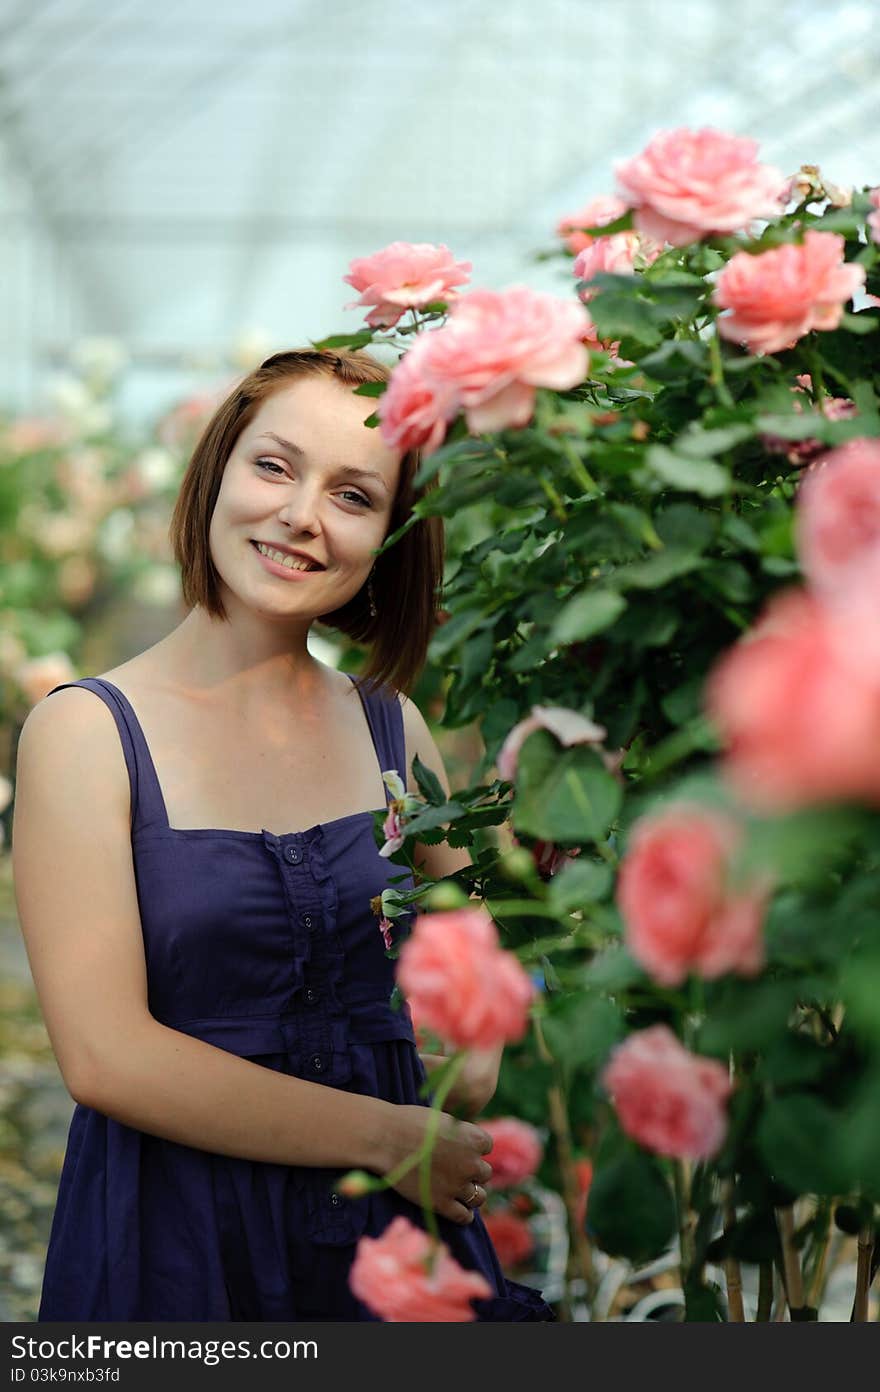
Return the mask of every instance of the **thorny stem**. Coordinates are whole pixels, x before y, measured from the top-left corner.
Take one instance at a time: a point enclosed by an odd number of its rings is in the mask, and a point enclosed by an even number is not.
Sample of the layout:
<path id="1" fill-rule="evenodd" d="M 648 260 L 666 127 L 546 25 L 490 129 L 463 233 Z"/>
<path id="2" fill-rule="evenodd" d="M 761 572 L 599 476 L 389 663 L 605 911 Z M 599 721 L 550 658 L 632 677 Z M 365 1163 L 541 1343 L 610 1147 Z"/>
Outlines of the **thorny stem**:
<path id="1" fill-rule="evenodd" d="M 588 1306 L 592 1307 L 597 1287 L 597 1281 L 588 1239 L 578 1220 L 578 1192 L 569 1122 L 563 1091 L 557 1081 L 548 1087 L 548 1108 L 550 1124 L 555 1136 L 557 1154 L 563 1187 L 563 1193 L 573 1243 L 574 1255 L 584 1283 Z M 541 1061 L 550 1064 L 557 1073 L 556 1062 L 546 1043 L 540 1020 L 533 1016 L 533 1025 L 538 1054 Z M 570 1319 L 567 1298 L 565 1304 Z"/>
<path id="2" fill-rule="evenodd" d="M 554 514 L 560 522 L 567 523 L 568 519 L 561 497 L 551 481 L 542 474 L 539 477 L 540 482 L 547 496 L 551 503 Z"/>

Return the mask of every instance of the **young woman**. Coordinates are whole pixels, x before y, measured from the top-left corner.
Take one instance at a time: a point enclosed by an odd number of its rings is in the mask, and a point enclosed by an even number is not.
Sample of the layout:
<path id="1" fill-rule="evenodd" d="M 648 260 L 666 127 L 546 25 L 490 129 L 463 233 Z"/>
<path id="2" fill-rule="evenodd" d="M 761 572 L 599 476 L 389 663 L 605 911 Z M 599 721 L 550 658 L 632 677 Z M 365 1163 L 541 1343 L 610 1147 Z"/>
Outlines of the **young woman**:
<path id="1" fill-rule="evenodd" d="M 379 1193 L 348 1200 L 332 1184 L 349 1167 L 387 1175 L 422 1143 L 429 1114 L 418 1090 L 425 1076 L 407 1012 L 393 1009 L 394 970 L 369 902 L 398 874 L 374 844 L 373 812 L 387 803 L 382 771 L 395 767 L 416 792 L 410 769 L 415 753 L 449 788 L 441 759 L 419 710 L 403 695 L 424 662 L 442 571 L 442 523 L 417 522 L 385 556 L 372 554 L 411 514 L 416 459 L 396 456 L 364 422 L 375 404 L 352 388 L 387 377 L 387 369 L 364 354 L 309 351 L 277 353 L 236 387 L 205 429 L 184 478 L 170 529 L 189 613 L 165 639 L 116 669 L 56 688 L 29 713 L 19 742 L 12 854 L 19 913 L 37 990 L 62 1074 L 75 1102 L 43 1284 L 40 1320 L 368 1320 L 376 1317 L 351 1294 L 347 1279 L 359 1237 L 380 1234 L 400 1212 L 421 1224 L 416 1171 Z M 487 1278 L 497 1295 L 474 1305 L 480 1320 L 552 1319 L 538 1292 L 505 1281 L 478 1211 L 491 1170 L 485 1131 L 445 1113 L 432 1169 L 431 1202 L 452 1255 Z M 306 642 L 318 618 L 370 647 L 364 685 L 314 659 Z M 474 1115 L 495 1091 L 498 1054 L 475 1057 L 451 1106 Z M 469 863 L 466 854 L 443 847 L 417 847 L 417 867 L 435 878 Z"/>

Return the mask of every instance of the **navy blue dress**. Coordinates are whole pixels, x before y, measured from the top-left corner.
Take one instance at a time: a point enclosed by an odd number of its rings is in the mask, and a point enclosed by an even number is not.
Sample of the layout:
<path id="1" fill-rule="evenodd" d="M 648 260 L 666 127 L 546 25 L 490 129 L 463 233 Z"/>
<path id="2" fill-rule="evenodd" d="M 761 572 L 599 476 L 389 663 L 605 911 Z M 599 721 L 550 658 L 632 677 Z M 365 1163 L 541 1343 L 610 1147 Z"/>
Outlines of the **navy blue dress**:
<path id="1" fill-rule="evenodd" d="M 54 688 L 84 686 L 106 702 L 116 721 L 130 778 L 132 815 L 131 840 L 147 970 L 150 1013 L 162 1023 L 256 1063 L 297 1077 L 402 1104 L 417 1104 L 424 1075 L 408 1012 L 391 1006 L 395 972 L 369 904 L 402 870 L 378 854 L 371 811 L 358 812 L 292 833 L 170 828 L 154 765 L 134 710 L 122 692 L 103 678 L 86 678 Z M 423 1226 L 421 1210 L 391 1189 L 353 1200 L 333 1191 L 341 1170 L 278 1164 L 216 1154 L 138 1131 L 79 1104 L 71 1122 L 46 1262 L 39 1321 L 173 1321 L 373 1320 L 377 1317 L 351 1294 L 347 1278 L 359 1237 L 380 1234 L 398 1213 Z M 465 1228 L 439 1218 L 441 1235 L 460 1264 L 483 1273 L 496 1295 L 473 1304 L 479 1320 L 551 1320 L 555 1315 L 534 1289 L 505 1279 L 479 1213 Z M 402 714 L 397 698 L 385 690 L 361 696 L 381 770 L 406 770 Z"/>

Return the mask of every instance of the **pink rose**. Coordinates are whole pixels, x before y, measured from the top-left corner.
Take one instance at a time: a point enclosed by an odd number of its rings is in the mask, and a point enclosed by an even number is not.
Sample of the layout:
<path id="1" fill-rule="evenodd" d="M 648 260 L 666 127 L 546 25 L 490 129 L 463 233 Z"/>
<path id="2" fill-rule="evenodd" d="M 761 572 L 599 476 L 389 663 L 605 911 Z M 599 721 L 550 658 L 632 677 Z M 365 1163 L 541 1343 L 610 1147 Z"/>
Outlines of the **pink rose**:
<path id="1" fill-rule="evenodd" d="M 534 705 L 529 715 L 512 727 L 505 739 L 496 757 L 496 765 L 500 779 L 513 782 L 515 778 L 519 751 L 526 738 L 535 730 L 545 727 L 563 746 L 570 747 L 578 743 L 599 744 L 606 736 L 606 730 L 578 712 L 564 707 Z"/>
<path id="2" fill-rule="evenodd" d="M 349 1276 L 349 1286 L 355 1296 L 386 1322 L 467 1322 L 476 1318 L 471 1300 L 492 1296 L 491 1286 L 480 1273 L 463 1269 L 451 1256 L 445 1244 L 435 1245 L 427 1233 L 399 1214 L 378 1238 L 364 1236 L 359 1240 Z"/>
<path id="3" fill-rule="evenodd" d="M 468 282 L 473 263 L 455 261 L 448 247 L 426 243 L 413 244 L 403 241 L 395 241 L 372 255 L 351 260 L 348 274 L 342 279 L 362 293 L 359 299 L 346 305 L 346 309 L 362 305 L 375 305 L 365 320 L 373 328 L 394 326 L 408 308 L 419 308 L 439 299 L 451 303 L 458 295 L 451 287 Z"/>
<path id="4" fill-rule="evenodd" d="M 799 554 L 803 568 L 812 585 L 828 594 L 856 585 L 866 565 L 880 564 L 880 438 L 856 438 L 825 454 L 818 462 L 822 466 L 804 478 L 798 490 L 796 524 Z M 875 593 L 873 603 L 880 603 Z"/>
<path id="5" fill-rule="evenodd" d="M 578 253 L 593 243 L 596 235 L 580 230 L 592 226 L 602 226 L 615 221 L 627 213 L 627 204 L 621 199 L 614 196 L 600 195 L 589 201 L 579 212 L 562 217 L 557 224 L 556 230 L 558 235 L 564 238 L 566 245 L 571 252 Z"/>
<path id="6" fill-rule="evenodd" d="M 503 1188 L 519 1184 L 534 1175 L 542 1160 L 543 1146 L 539 1133 L 535 1127 L 514 1117 L 502 1117 L 479 1121 L 481 1128 L 489 1133 L 494 1141 L 491 1156 L 492 1173 L 491 1184 L 493 1188 Z"/>
<path id="7" fill-rule="evenodd" d="M 727 748 L 721 769 L 747 804 L 766 812 L 782 811 L 817 802 L 854 798 L 880 804 L 880 623 L 875 608 L 851 611 L 846 603 L 834 610 L 806 591 L 790 590 L 773 598 L 755 628 L 723 656 L 710 675 L 706 689 L 706 704 Z"/>
<path id="8" fill-rule="evenodd" d="M 485 1213 L 484 1223 L 501 1266 L 507 1271 L 523 1265 L 532 1254 L 534 1247 L 534 1238 L 528 1222 L 510 1209 L 506 1208 Z"/>
<path id="9" fill-rule="evenodd" d="M 441 329 L 419 334 L 413 345 L 392 371 L 390 380 L 377 405 L 380 433 L 387 444 L 402 453 L 419 448 L 426 455 L 434 452 L 443 441 L 448 423 L 458 414 L 459 401 L 453 386 L 431 380 L 428 364 L 435 340 L 440 336 Z"/>
<path id="10" fill-rule="evenodd" d="M 485 909 L 463 909 L 417 916 L 411 935 L 403 945 L 398 961 L 397 980 L 421 1026 L 437 1034 L 443 1040 L 461 1048 L 487 1049 L 523 1037 L 534 992 L 532 982 L 514 955 L 501 949 L 495 924 Z"/>
<path id="11" fill-rule="evenodd" d="M 870 201 L 875 210 L 867 216 L 867 225 L 871 237 L 875 242 L 880 243 L 880 187 L 872 190 L 870 194 Z"/>
<path id="12" fill-rule="evenodd" d="M 504 291 L 476 290 L 462 296 L 452 310 L 445 329 L 436 335 L 430 360 L 431 378 L 455 389 L 460 398 L 471 432 L 483 432 L 523 426 L 532 418 L 536 386 L 565 390 L 582 383 L 588 370 L 588 354 L 583 342 L 590 320 L 582 305 L 524 286 L 514 286 Z"/>
<path id="13" fill-rule="evenodd" d="M 766 897 L 755 888 L 737 891 L 728 882 L 729 864 L 741 837 L 738 827 L 730 818 L 704 807 L 681 804 L 639 819 L 634 828 L 618 875 L 617 900 L 624 922 L 627 948 L 655 980 L 664 985 L 678 986 L 691 971 L 709 980 L 730 971 L 749 976 L 758 973 L 765 962 L 761 929 Z"/>
<path id="14" fill-rule="evenodd" d="M 706 128 L 696 131 L 680 128 L 656 134 L 641 154 L 616 166 L 615 171 L 622 195 L 635 210 L 635 227 L 655 240 L 680 247 L 715 233 L 731 233 L 745 228 L 753 219 L 777 216 L 783 209 L 788 184 L 777 169 L 757 163 L 757 142 Z"/>
<path id="15" fill-rule="evenodd" d="M 720 273 L 711 299 L 722 309 L 732 312 L 717 319 L 718 332 L 726 339 L 745 344 L 752 353 L 771 353 L 786 349 L 811 330 L 830 330 L 838 327 L 845 305 L 865 282 L 865 267 L 844 263 L 844 238 L 838 234 L 807 230 L 802 244 L 786 244 L 755 255 L 742 251 L 734 255 Z"/>
<path id="16" fill-rule="evenodd" d="M 387 443 L 402 450 L 419 446 L 428 454 L 442 442 L 448 422 L 463 408 L 470 430 L 476 433 L 526 425 L 533 415 L 536 386 L 562 390 L 575 386 L 587 376 L 588 356 L 583 339 L 589 334 L 590 318 L 583 306 L 521 285 L 502 291 L 476 290 L 458 299 L 444 328 L 423 334 L 392 373 L 391 380 L 378 405 L 381 432 Z"/>
<path id="17" fill-rule="evenodd" d="M 688 1052 L 666 1025 L 657 1025 L 634 1033 L 615 1048 L 601 1080 L 612 1100 L 622 1129 L 640 1144 L 662 1155 L 700 1160 L 715 1156 L 723 1143 L 727 1129 L 726 1104 L 732 1089 L 727 1069 L 719 1063 Z"/>

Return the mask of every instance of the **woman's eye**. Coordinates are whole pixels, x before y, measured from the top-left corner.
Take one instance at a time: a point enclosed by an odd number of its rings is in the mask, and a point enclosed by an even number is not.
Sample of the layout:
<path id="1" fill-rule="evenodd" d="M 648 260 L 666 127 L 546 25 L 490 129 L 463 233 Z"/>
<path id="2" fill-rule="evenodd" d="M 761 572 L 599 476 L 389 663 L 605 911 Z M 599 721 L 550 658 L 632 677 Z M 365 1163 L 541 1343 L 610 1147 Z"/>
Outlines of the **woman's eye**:
<path id="1" fill-rule="evenodd" d="M 271 473 L 284 475 L 286 470 L 274 460 L 259 458 L 255 462 L 257 467 Z M 353 490 L 345 490 L 342 495 L 343 497 L 350 498 L 363 507 L 373 507 L 370 499 Z"/>
<path id="2" fill-rule="evenodd" d="M 275 471 L 282 474 L 284 472 L 283 468 L 274 461 L 266 459 L 257 459 L 256 462 L 257 467 L 260 467 L 270 472 Z"/>
<path id="3" fill-rule="evenodd" d="M 366 498 L 358 493 L 351 490 L 346 490 L 343 494 L 344 497 L 350 498 L 354 498 L 356 502 L 360 503 L 362 506 L 371 507 L 372 505 L 369 499 Z"/>

